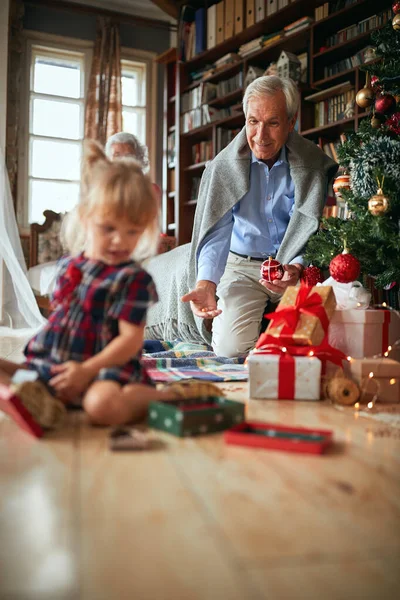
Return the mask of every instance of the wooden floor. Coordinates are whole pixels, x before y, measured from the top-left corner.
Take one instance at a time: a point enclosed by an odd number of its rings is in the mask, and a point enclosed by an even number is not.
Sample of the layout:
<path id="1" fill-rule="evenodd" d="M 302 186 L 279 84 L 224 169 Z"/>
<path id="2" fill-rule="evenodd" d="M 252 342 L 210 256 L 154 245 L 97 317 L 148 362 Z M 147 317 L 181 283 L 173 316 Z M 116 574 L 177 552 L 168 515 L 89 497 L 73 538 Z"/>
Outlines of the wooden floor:
<path id="1" fill-rule="evenodd" d="M 338 410 L 328 404 L 252 401 L 248 405 L 248 417 L 285 424 L 332 428 L 337 442 L 326 456 L 310 456 L 225 446 L 220 434 L 182 440 L 157 432 L 162 443 L 157 450 L 134 453 L 113 453 L 108 450 L 108 430 L 88 427 L 82 412 L 69 413 L 67 428 L 38 441 L 17 429 L 13 423 L 0 416 L 0 594 L 1 600 L 248 600 L 253 599 L 394 600 L 400 597 L 400 435 L 381 435 L 381 424 Z M 231 398 L 246 398 L 247 385 L 234 383 L 222 386 Z M 9 348 L 8 355 L 15 358 L 18 352 Z"/>

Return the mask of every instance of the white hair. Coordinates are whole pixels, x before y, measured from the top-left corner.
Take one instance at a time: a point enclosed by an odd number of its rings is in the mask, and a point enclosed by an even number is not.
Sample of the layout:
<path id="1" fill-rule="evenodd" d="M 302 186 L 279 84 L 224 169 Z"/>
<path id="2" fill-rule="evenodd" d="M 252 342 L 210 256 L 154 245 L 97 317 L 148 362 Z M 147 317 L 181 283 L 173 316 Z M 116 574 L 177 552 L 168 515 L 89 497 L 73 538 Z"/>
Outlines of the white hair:
<path id="1" fill-rule="evenodd" d="M 143 171 L 147 170 L 149 166 L 148 153 L 147 147 L 140 142 L 136 136 L 130 133 L 126 132 L 119 132 L 109 137 L 106 143 L 105 148 L 105 153 L 108 158 L 111 158 L 111 149 L 114 144 L 127 144 L 131 147 L 132 151 L 132 157 L 134 158 L 141 164 Z"/>
<path id="2" fill-rule="evenodd" d="M 272 75 L 268 76 L 262 76 L 256 79 L 247 86 L 243 99 L 243 109 L 245 116 L 247 116 L 248 104 L 250 99 L 254 97 L 262 98 L 264 95 L 271 96 L 275 95 L 277 92 L 282 91 L 285 97 L 287 113 L 289 119 L 293 118 L 297 112 L 299 104 L 299 93 L 295 82 L 291 79 L 282 79 L 277 76 Z"/>

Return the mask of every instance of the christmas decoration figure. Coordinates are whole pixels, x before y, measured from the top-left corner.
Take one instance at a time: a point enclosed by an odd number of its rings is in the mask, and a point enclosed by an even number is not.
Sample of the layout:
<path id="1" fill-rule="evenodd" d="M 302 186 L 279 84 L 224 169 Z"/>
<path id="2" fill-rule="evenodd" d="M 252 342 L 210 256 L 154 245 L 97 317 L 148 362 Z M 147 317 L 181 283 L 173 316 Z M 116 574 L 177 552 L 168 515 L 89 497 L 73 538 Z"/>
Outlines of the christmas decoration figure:
<path id="1" fill-rule="evenodd" d="M 284 272 L 282 264 L 275 260 L 270 257 L 262 263 L 260 271 L 260 275 L 262 279 L 268 282 L 272 282 L 275 280 L 279 280 L 283 278 Z"/>

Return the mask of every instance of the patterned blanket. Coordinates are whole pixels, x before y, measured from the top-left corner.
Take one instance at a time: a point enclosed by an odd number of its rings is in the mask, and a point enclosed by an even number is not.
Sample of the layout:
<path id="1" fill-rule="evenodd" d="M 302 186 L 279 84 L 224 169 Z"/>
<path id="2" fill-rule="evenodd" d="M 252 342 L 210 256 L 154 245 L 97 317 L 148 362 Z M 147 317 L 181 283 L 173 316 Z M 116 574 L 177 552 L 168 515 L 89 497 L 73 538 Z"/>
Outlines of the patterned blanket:
<path id="1" fill-rule="evenodd" d="M 199 379 L 218 382 L 229 381 L 246 381 L 248 377 L 248 370 L 244 364 L 244 357 L 234 358 L 217 357 L 212 351 L 210 346 L 178 341 L 171 342 L 147 340 L 144 345 L 143 364 L 152 381 L 165 383 L 182 379 Z"/>

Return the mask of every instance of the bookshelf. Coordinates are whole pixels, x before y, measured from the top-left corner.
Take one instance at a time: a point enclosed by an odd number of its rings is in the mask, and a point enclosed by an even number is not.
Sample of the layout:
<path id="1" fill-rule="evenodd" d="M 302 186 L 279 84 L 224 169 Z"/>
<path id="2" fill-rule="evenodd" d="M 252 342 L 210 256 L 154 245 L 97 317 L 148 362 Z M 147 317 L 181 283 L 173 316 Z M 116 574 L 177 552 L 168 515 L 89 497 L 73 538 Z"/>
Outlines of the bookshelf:
<path id="1" fill-rule="evenodd" d="M 307 68 L 299 83 L 301 98 L 297 128 L 300 134 L 316 142 L 328 152 L 346 130 L 356 129 L 367 113 L 354 102 L 356 92 L 364 85 L 365 77 L 360 68 L 365 60 L 373 60 L 370 48 L 370 32 L 385 23 L 385 10 L 390 17 L 391 0 L 382 0 L 377 7 L 376 0 L 336 0 L 329 2 L 318 0 L 257 0 L 224 0 L 224 11 L 221 10 L 221 2 L 196 0 L 193 24 L 186 27 L 187 37 L 180 41 L 176 62 L 176 87 L 174 94 L 175 158 L 175 190 L 173 219 L 169 205 L 163 203 L 163 225 L 165 233 L 171 233 L 171 222 L 179 245 L 190 241 L 199 182 L 207 161 L 218 153 L 245 124 L 241 104 L 242 96 L 251 73 L 261 74 L 280 58 L 282 51 L 306 61 Z M 217 20 L 223 18 L 222 29 L 229 31 L 224 39 L 215 35 L 212 47 L 207 49 L 208 33 L 201 29 L 202 35 L 197 34 L 199 11 L 204 9 L 199 23 L 210 24 L 208 13 L 212 5 L 217 5 L 211 16 L 211 28 L 216 18 L 215 29 L 221 32 L 221 21 Z M 233 25 L 227 22 L 239 14 L 242 21 L 242 30 L 229 35 Z M 166 80 L 167 98 L 170 102 L 172 93 L 168 74 L 172 68 L 168 62 Z M 172 126 L 168 117 L 163 129 Z M 171 187 L 166 188 L 167 196 L 171 193 Z M 320 98 L 314 95 L 325 91 Z M 254 3 L 254 11 L 249 8 Z"/>

